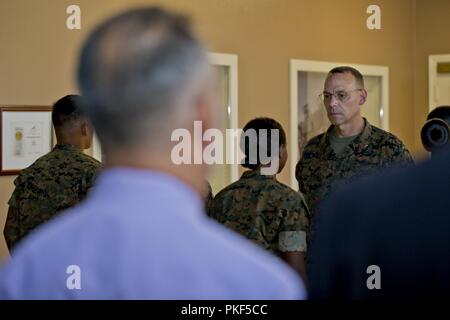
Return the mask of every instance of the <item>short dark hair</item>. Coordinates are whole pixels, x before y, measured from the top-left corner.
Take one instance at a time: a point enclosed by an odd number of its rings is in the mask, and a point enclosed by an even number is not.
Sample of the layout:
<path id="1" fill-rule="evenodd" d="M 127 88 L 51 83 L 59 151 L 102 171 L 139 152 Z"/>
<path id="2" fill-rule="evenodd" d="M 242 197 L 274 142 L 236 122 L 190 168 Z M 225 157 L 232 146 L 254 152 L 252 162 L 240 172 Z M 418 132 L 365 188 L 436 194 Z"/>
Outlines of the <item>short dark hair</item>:
<path id="1" fill-rule="evenodd" d="M 63 126 L 68 123 L 74 122 L 84 115 L 83 108 L 83 104 L 82 97 L 78 95 L 67 95 L 57 101 L 53 106 L 52 115 L 52 121 L 55 128 L 59 128 Z"/>
<path id="2" fill-rule="evenodd" d="M 333 74 L 342 73 L 351 73 L 354 77 L 356 81 L 361 87 L 362 90 L 364 87 L 364 79 L 361 73 L 356 69 L 352 67 L 348 66 L 338 66 L 329 71 L 329 75 Z"/>
<path id="3" fill-rule="evenodd" d="M 158 138 L 152 135 L 161 134 L 170 122 L 169 118 L 177 115 L 178 99 L 193 79 L 208 63 L 206 52 L 195 36 L 186 17 L 157 7 L 130 10 L 106 21 L 94 30 L 87 40 L 81 53 L 78 75 L 78 83 L 88 106 L 87 111 L 102 145 L 107 146 L 128 146 L 132 144 L 147 143 Z"/>
<path id="4" fill-rule="evenodd" d="M 442 119 L 450 123 L 450 106 L 439 106 L 434 109 L 428 114 L 427 119 L 428 120 L 435 118 Z"/>
<path id="5" fill-rule="evenodd" d="M 264 117 L 260 117 L 252 120 L 247 123 L 243 129 L 243 134 L 241 138 L 241 150 L 245 153 L 245 158 L 241 165 L 252 170 L 258 169 L 261 165 L 259 153 L 261 147 L 261 143 L 265 143 L 268 157 L 272 157 L 271 151 L 272 129 L 277 129 L 278 131 L 279 140 L 278 143 L 279 147 L 286 145 L 286 135 L 284 130 L 280 123 L 275 120 L 271 118 Z M 251 149 L 250 145 L 255 145 L 257 150 L 253 150 L 257 156 L 256 163 L 253 163 L 250 154 Z M 259 130 L 266 129 L 267 131 L 267 141 L 261 141 L 260 139 Z M 256 136 L 245 134 L 252 129 L 256 132 Z M 252 140 L 256 138 L 256 141 L 252 141 Z"/>

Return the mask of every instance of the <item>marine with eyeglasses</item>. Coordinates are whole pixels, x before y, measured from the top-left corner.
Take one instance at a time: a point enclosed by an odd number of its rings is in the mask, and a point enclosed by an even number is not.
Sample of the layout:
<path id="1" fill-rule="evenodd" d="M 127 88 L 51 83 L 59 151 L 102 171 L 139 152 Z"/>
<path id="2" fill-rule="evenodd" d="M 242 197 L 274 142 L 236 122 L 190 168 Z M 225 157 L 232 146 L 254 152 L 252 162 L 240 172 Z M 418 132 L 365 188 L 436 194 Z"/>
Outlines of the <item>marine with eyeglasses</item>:
<path id="1" fill-rule="evenodd" d="M 299 189 L 304 195 L 311 212 L 312 219 L 314 218 L 317 207 L 324 198 L 341 184 L 350 182 L 356 177 L 385 168 L 395 166 L 408 166 L 414 164 L 411 155 L 400 139 L 392 134 L 374 126 L 361 116 L 361 109 L 367 98 L 367 92 L 364 87 L 364 79 L 359 71 L 351 67 L 341 66 L 333 69 L 328 73 L 325 83 L 323 92 L 320 96 L 325 106 L 328 118 L 331 124 L 327 131 L 311 139 L 304 148 L 302 156 L 296 167 L 296 178 L 299 184 Z"/>

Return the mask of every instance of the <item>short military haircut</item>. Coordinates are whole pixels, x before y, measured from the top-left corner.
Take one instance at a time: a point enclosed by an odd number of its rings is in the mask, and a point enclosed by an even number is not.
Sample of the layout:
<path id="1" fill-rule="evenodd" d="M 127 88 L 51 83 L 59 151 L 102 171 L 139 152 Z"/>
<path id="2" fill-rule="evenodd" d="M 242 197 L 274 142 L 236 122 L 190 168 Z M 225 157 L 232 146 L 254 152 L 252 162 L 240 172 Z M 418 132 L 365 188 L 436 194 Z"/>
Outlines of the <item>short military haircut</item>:
<path id="1" fill-rule="evenodd" d="M 114 147 L 136 145 L 156 140 L 167 128 L 170 117 L 181 114 L 179 100 L 184 91 L 193 80 L 208 64 L 206 53 L 201 43 L 195 36 L 186 17 L 155 7 L 132 10 L 111 18 L 96 28 L 88 38 L 81 52 L 78 74 L 78 83 L 88 106 L 87 111 L 102 145 Z"/>
<path id="2" fill-rule="evenodd" d="M 358 89 L 363 89 L 364 87 L 364 79 L 361 73 L 356 69 L 352 67 L 348 66 L 338 66 L 340 67 L 336 67 L 329 71 L 329 75 L 341 73 L 351 73 L 354 77 L 358 85 L 362 87 Z"/>
<path id="3" fill-rule="evenodd" d="M 257 169 L 261 166 L 260 153 L 262 147 L 267 157 L 272 157 L 271 148 L 273 139 L 272 136 L 272 129 L 278 130 L 278 144 L 279 148 L 286 145 L 286 134 L 280 123 L 271 118 L 263 117 L 256 118 L 248 122 L 243 129 L 243 134 L 241 140 L 241 149 L 245 155 L 245 158 L 241 166 L 254 170 Z M 265 129 L 267 133 L 267 139 L 261 140 L 259 133 L 261 129 Z M 252 160 L 252 156 L 250 153 L 255 145 L 257 146 L 252 150 L 257 152 L 253 157 L 254 159 L 256 155 L 256 163 Z M 249 134 L 249 130 L 255 130 L 256 135 Z"/>
<path id="4" fill-rule="evenodd" d="M 67 95 L 56 102 L 53 107 L 52 114 L 52 121 L 55 129 L 63 127 L 64 125 L 72 123 L 77 120 L 84 115 L 82 97 L 78 95 Z"/>
<path id="5" fill-rule="evenodd" d="M 428 120 L 435 118 L 442 119 L 446 121 L 450 124 L 450 106 L 439 106 L 434 109 L 428 114 L 427 119 Z"/>

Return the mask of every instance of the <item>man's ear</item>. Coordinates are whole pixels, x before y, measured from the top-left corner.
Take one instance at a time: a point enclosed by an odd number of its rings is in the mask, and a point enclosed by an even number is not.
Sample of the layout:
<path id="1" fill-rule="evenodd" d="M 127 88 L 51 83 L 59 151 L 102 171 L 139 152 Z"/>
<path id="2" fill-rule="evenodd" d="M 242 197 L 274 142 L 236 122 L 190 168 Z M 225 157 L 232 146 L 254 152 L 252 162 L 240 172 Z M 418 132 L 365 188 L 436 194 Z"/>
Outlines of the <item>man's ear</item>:
<path id="1" fill-rule="evenodd" d="M 363 89 L 359 92 L 361 92 L 360 96 L 360 100 L 359 104 L 362 105 L 366 102 L 367 98 L 367 94 L 368 95 L 366 90 L 364 89 Z"/>
<path id="2" fill-rule="evenodd" d="M 83 120 L 80 127 L 82 136 L 88 136 L 89 134 L 89 130 L 88 126 L 87 121 Z"/>

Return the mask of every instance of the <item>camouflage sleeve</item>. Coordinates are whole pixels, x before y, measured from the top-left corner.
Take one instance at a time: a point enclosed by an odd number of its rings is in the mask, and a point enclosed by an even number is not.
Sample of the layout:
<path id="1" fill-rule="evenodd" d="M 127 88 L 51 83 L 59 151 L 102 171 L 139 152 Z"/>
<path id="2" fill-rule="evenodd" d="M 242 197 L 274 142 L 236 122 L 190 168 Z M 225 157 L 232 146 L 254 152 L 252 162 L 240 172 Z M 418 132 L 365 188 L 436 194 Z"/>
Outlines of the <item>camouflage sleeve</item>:
<path id="1" fill-rule="evenodd" d="M 101 167 L 92 165 L 87 167 L 82 177 L 80 192 L 80 199 L 83 199 L 87 194 L 90 188 L 94 185 L 95 179 Z"/>
<path id="2" fill-rule="evenodd" d="M 295 194 L 295 199 L 287 200 L 291 205 L 282 221 L 280 228 L 278 244 L 280 252 L 307 252 L 307 234 L 309 227 L 309 211 L 304 201 L 299 194 Z"/>
<path id="3" fill-rule="evenodd" d="M 213 195 L 211 186 L 208 181 L 207 183 L 206 181 L 207 187 L 207 189 L 205 197 L 205 210 L 207 215 L 210 216 L 210 209 L 213 198 Z"/>
<path id="4" fill-rule="evenodd" d="M 304 191 L 305 187 L 303 183 L 303 180 L 301 176 L 302 166 L 303 166 L 302 159 L 300 159 L 297 164 L 295 170 L 295 176 L 298 183 L 299 189 L 302 193 L 306 192 Z"/>
<path id="5" fill-rule="evenodd" d="M 20 220 L 20 213 L 18 208 L 16 205 L 15 201 L 12 196 L 9 202 L 9 207 L 6 221 L 3 233 L 8 248 L 10 252 L 15 245 L 22 237 L 22 232 Z"/>
<path id="6" fill-rule="evenodd" d="M 413 159 L 408 149 L 403 145 L 402 144 L 401 149 L 399 152 L 399 155 L 396 160 L 395 162 L 405 166 L 411 166 L 415 164 Z"/>
<path id="7" fill-rule="evenodd" d="M 221 204 L 221 200 L 218 199 L 216 194 L 216 197 L 214 197 L 209 201 L 208 206 L 207 214 L 209 217 L 214 219 L 218 221 L 218 217 L 217 213 L 220 213 L 222 210 Z"/>
<path id="8" fill-rule="evenodd" d="M 315 201 L 314 197 L 314 193 L 310 191 L 305 182 L 307 178 L 307 177 L 303 176 L 304 168 L 304 164 L 303 159 L 301 159 L 296 166 L 296 173 L 295 173 L 299 188 L 299 192 L 301 196 L 307 211 L 308 211 L 308 216 L 314 206 Z"/>
<path id="9" fill-rule="evenodd" d="M 414 165 L 414 161 L 409 151 L 400 140 L 396 139 L 389 148 L 385 148 L 385 166 L 391 166 L 393 165 L 398 166 L 410 166 Z"/>
<path id="10" fill-rule="evenodd" d="M 301 158 L 298 162 L 296 166 L 295 173 L 296 179 L 298 183 L 300 193 L 306 202 L 310 210 L 312 210 L 316 201 L 316 195 L 315 190 L 311 184 L 312 176 L 317 173 L 311 170 L 311 165 L 315 162 L 320 160 L 316 159 L 315 155 L 308 151 L 312 148 L 310 148 L 310 144 L 308 143 L 303 151 Z"/>

